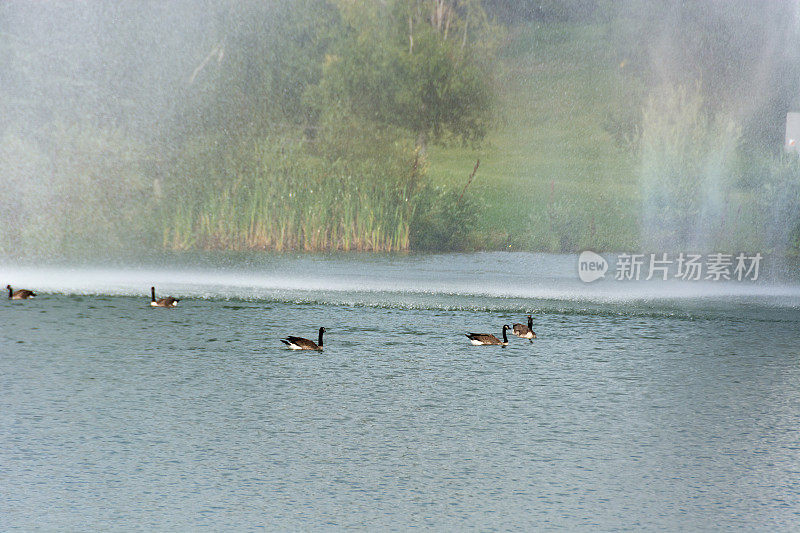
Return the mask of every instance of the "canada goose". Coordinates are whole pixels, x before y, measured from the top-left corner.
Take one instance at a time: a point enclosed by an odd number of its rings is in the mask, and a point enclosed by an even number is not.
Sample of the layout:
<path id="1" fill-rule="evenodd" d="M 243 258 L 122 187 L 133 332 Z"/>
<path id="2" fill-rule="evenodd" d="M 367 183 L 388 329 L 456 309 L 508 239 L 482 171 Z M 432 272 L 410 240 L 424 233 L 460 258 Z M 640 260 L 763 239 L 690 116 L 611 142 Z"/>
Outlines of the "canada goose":
<path id="1" fill-rule="evenodd" d="M 514 335 L 522 338 L 533 339 L 537 338 L 536 333 L 532 330 L 532 326 L 533 320 L 531 315 L 528 315 L 528 322 L 527 326 L 517 323 L 513 325 L 513 333 Z"/>
<path id="2" fill-rule="evenodd" d="M 180 300 L 176 298 L 171 297 L 161 298 L 156 301 L 155 292 L 155 288 L 151 286 L 151 300 L 150 305 L 154 307 L 175 307 Z"/>
<path id="3" fill-rule="evenodd" d="M 470 340 L 473 345 L 501 345 L 503 346 L 508 345 L 507 330 L 511 329 L 511 327 L 507 325 L 503 325 L 502 332 L 503 339 L 501 342 L 498 338 L 491 334 L 485 334 L 469 333 L 465 334 Z"/>
<path id="4" fill-rule="evenodd" d="M 294 336 L 289 336 L 285 339 L 279 339 L 291 349 L 296 350 L 314 350 L 321 351 L 323 348 L 323 333 L 327 331 L 325 327 L 320 327 L 319 329 L 318 344 L 308 339 Z"/>
<path id="5" fill-rule="evenodd" d="M 24 299 L 33 298 L 37 296 L 33 291 L 25 289 L 20 289 L 16 291 L 13 291 L 11 286 L 7 284 L 8 296 L 9 299 Z"/>

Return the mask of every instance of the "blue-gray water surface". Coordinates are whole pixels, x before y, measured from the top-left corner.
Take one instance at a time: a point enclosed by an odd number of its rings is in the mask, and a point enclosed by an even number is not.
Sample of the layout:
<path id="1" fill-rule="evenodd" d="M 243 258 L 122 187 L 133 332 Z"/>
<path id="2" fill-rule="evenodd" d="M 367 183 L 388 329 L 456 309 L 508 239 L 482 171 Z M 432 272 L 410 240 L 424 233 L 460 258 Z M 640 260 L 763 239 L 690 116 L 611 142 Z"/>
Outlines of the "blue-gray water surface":
<path id="1" fill-rule="evenodd" d="M 35 301 L 1 301 L 0 320 L 0 530 L 97 530 L 386 529 L 495 530 L 545 528 L 620 530 L 793 530 L 800 521 L 800 286 L 795 282 L 627 282 L 604 279 L 588 285 L 577 280 L 575 257 L 511 253 L 419 256 L 220 256 L 206 260 L 119 267 L 3 265 L 3 282 L 40 291 Z M 538 340 L 512 338 L 508 347 L 470 345 L 465 331 L 500 333 L 501 325 L 522 322 L 532 311 Z M 315 338 L 318 326 L 328 327 L 323 352 L 293 352 L 278 342 L 286 334 Z M 175 310 L 149 307 L 149 286 L 155 284 L 160 294 L 182 298 Z"/>

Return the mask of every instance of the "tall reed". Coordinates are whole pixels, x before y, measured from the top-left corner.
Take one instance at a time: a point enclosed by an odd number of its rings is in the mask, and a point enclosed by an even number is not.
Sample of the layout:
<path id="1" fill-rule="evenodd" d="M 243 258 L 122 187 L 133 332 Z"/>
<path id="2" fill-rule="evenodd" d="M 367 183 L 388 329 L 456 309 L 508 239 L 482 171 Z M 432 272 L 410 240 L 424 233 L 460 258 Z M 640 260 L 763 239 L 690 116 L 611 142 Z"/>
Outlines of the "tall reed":
<path id="1" fill-rule="evenodd" d="M 265 138 L 251 140 L 226 153 L 223 159 L 215 163 L 210 152 L 201 153 L 183 162 L 172 179 L 171 197 L 180 199 L 177 209 L 166 203 L 162 214 L 164 247 L 169 249 L 288 250 L 317 251 L 333 250 L 376 251 L 384 252 L 409 250 L 414 198 L 423 190 L 415 184 L 418 179 L 412 166 L 414 154 L 409 150 L 396 150 L 367 158 L 331 159 L 312 153 L 304 142 L 287 143 L 285 138 Z"/>

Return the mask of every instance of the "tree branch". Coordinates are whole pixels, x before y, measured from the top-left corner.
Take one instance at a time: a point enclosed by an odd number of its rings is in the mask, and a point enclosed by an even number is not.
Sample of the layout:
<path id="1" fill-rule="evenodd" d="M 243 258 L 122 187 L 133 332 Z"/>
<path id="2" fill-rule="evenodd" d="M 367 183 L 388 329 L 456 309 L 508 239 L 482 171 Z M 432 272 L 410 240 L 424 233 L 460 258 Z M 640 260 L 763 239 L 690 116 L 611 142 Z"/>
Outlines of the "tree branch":
<path id="1" fill-rule="evenodd" d="M 457 201 L 457 205 L 460 203 L 467 189 L 472 182 L 479 166 L 480 161 L 481 160 L 477 159 L 473 170 L 459 197 Z"/>

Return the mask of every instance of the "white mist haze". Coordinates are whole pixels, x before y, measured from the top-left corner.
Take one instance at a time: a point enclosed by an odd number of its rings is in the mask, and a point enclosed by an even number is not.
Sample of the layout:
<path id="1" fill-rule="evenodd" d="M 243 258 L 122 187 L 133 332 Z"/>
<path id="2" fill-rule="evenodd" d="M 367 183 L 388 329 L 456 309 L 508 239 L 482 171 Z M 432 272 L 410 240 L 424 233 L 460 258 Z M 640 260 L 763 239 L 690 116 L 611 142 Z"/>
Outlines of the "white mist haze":
<path id="1" fill-rule="evenodd" d="M 292 145 L 314 146 L 326 109 L 316 99 L 322 73 L 340 60 L 335 46 L 354 29 L 343 24 L 340 11 L 347 2 L 288 1 L 284 2 L 4 2 L 0 9 L 0 185 L 5 193 L 0 202 L 0 255 L 17 256 L 29 249 L 44 257 L 146 248 L 176 250 L 230 246 L 213 232 L 205 241 L 196 235 L 213 198 L 235 195 L 249 201 L 259 182 L 227 186 L 230 182 L 276 164 L 277 157 L 301 160 Z M 728 248 L 784 252 L 798 233 L 798 175 L 791 162 L 779 161 L 785 114 L 800 103 L 798 2 L 619 2 L 612 5 L 581 1 L 507 4 L 497 0 L 482 3 L 489 16 L 522 16 L 534 21 L 525 31 L 573 20 L 592 20 L 615 38 L 620 72 L 634 80 L 628 108 L 618 110 L 620 128 L 638 168 L 640 248 L 644 250 L 712 250 Z M 206 224 L 214 230 L 232 217 L 220 207 L 218 218 Z M 187 198 L 206 198 L 185 208 L 187 213 L 178 212 Z M 264 146 L 275 153 L 252 156 Z M 238 210 L 243 200 L 236 199 L 227 209 Z M 745 235 L 734 222 L 754 230 Z M 246 157 L 257 159 L 252 166 L 240 162 Z M 381 23 L 393 24 L 390 10 Z M 252 248 L 282 249 L 267 243 Z M 298 171 L 309 177 L 318 167 Z"/>

